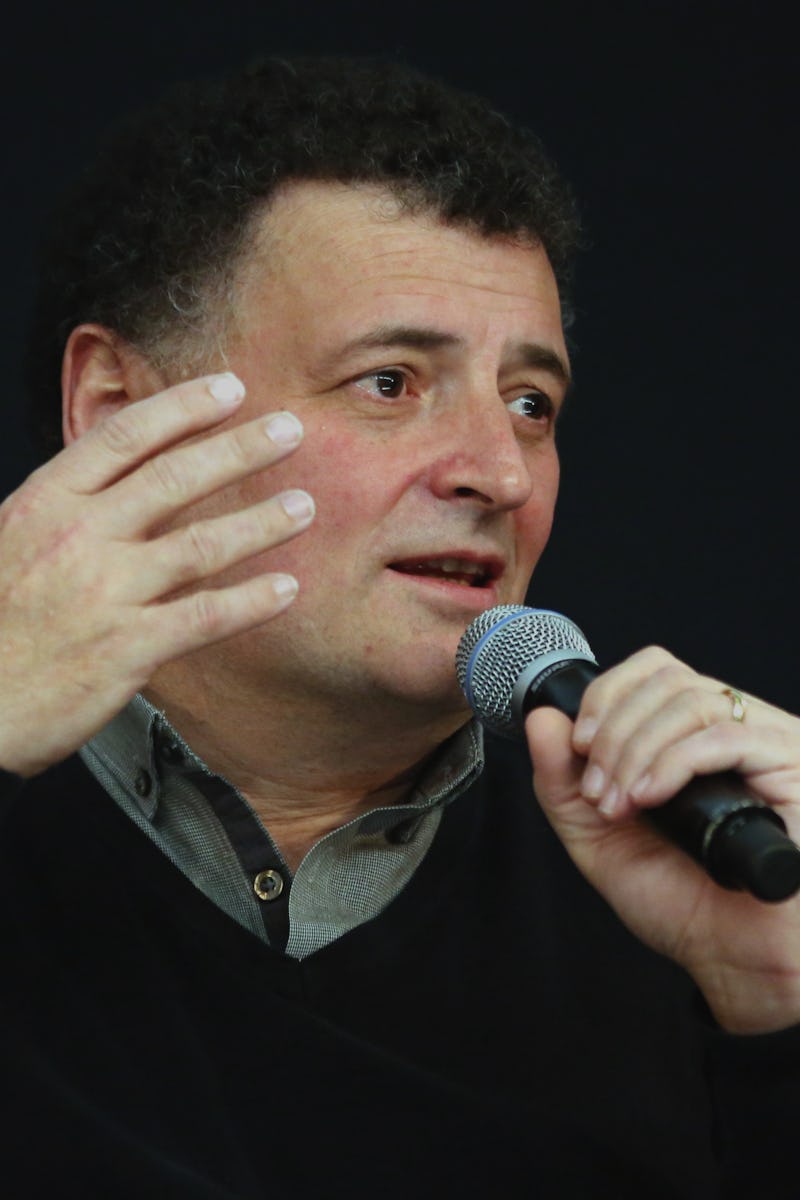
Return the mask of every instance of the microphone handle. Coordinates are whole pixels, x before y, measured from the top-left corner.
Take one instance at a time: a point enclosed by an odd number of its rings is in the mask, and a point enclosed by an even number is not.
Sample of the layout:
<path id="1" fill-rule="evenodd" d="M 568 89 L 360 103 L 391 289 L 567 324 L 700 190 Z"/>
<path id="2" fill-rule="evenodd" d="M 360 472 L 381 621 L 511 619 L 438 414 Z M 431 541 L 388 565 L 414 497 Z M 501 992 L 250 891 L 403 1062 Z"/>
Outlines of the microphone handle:
<path id="1" fill-rule="evenodd" d="M 785 900 L 800 890 L 800 848 L 789 837 L 782 817 L 751 792 L 736 772 L 723 772 L 694 778 L 669 801 L 655 808 L 642 811 L 642 815 L 657 829 L 698 862 L 716 882 L 727 889 L 748 891 L 759 900 L 774 902 Z M 572 719 L 576 717 L 584 691 L 599 671 L 592 663 L 576 661 L 550 668 L 544 679 L 540 675 L 532 681 L 521 699 L 519 715 L 523 718 L 533 707 L 554 706 Z"/>

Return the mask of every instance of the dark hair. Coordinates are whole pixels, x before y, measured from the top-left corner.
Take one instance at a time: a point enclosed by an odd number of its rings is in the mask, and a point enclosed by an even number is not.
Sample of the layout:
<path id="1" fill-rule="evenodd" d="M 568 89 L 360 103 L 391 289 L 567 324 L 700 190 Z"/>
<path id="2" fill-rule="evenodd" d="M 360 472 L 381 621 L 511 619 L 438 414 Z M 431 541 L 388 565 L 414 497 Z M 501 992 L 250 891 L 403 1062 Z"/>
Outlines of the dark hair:
<path id="1" fill-rule="evenodd" d="M 42 257 L 39 294 L 33 315 L 27 370 L 34 436 L 41 449 L 52 454 L 61 444 L 59 368 L 68 333 L 81 322 L 101 322 L 156 358 L 188 342 L 200 346 L 203 321 L 233 275 L 253 217 L 280 185 L 293 179 L 380 183 L 411 209 L 430 209 L 447 222 L 469 225 L 482 233 L 523 236 L 546 249 L 565 305 L 578 226 L 571 195 L 535 137 L 494 112 L 484 100 L 454 90 L 398 63 L 334 58 L 262 61 L 218 82 L 182 85 L 155 108 L 128 119 L 66 196 L 54 217 Z"/>

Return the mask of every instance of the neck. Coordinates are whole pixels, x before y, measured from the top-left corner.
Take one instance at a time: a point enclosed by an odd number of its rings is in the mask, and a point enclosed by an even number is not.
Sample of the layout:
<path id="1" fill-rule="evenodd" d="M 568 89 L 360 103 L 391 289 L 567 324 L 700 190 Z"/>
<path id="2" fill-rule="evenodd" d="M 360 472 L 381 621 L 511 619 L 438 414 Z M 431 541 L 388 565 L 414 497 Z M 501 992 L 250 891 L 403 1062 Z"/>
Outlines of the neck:
<path id="1" fill-rule="evenodd" d="M 294 702 L 262 690 L 257 696 L 241 694 L 237 682 L 215 672 L 212 681 L 186 659 L 161 669 L 145 693 L 211 770 L 227 779 L 243 794 L 269 831 L 293 872 L 309 849 L 324 835 L 371 809 L 401 802 L 410 792 L 429 758 L 443 741 L 465 723 L 464 713 L 433 714 L 399 706 L 382 713 L 377 705 L 369 705 L 366 716 L 340 705 L 316 704 L 306 695 Z"/>

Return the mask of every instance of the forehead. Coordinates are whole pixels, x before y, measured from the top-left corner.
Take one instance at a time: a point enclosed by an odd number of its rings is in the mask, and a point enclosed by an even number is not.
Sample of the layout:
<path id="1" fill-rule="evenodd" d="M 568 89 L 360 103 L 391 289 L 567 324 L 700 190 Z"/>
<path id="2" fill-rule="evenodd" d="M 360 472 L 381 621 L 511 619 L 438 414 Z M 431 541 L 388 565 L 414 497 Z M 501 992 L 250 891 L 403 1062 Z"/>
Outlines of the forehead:
<path id="1" fill-rule="evenodd" d="M 296 320 L 350 333 L 353 324 L 373 320 L 379 307 L 383 320 L 405 319 L 412 308 L 416 317 L 433 322 L 461 320 L 523 334 L 522 325 L 534 323 L 538 334 L 564 353 L 557 284 L 544 250 L 525 241 L 498 236 L 486 237 L 468 228 L 447 224 L 430 212 L 409 212 L 391 195 L 378 187 L 303 182 L 283 188 L 254 227 L 251 252 L 241 275 L 244 290 L 240 314 L 246 322 L 259 321 L 268 310 L 285 324 Z"/>

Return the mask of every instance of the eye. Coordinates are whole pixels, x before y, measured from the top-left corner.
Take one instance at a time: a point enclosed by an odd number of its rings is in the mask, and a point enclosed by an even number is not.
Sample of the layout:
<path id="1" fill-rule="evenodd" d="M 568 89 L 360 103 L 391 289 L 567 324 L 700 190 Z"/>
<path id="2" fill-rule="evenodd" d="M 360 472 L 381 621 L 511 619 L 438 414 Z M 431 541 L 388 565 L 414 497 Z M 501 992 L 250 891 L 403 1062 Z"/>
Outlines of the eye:
<path id="1" fill-rule="evenodd" d="M 361 377 L 355 381 L 357 385 L 365 390 L 370 391 L 388 399 L 395 399 L 401 396 L 406 386 L 406 378 L 402 370 L 384 369 Z"/>
<path id="2" fill-rule="evenodd" d="M 555 410 L 552 400 L 543 392 L 533 391 L 517 398 L 510 403 L 508 407 L 513 412 L 518 413 L 532 420 L 548 420 L 552 418 Z"/>

